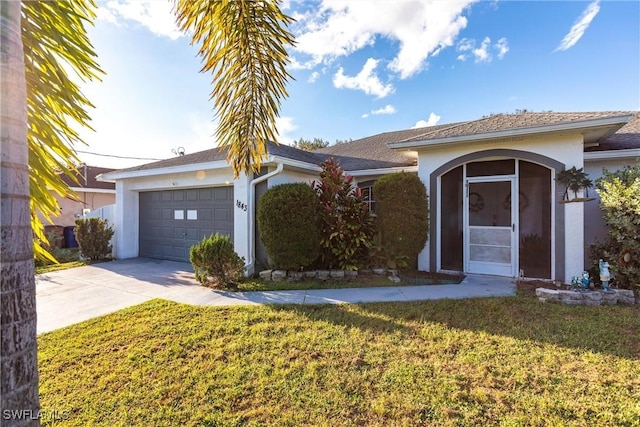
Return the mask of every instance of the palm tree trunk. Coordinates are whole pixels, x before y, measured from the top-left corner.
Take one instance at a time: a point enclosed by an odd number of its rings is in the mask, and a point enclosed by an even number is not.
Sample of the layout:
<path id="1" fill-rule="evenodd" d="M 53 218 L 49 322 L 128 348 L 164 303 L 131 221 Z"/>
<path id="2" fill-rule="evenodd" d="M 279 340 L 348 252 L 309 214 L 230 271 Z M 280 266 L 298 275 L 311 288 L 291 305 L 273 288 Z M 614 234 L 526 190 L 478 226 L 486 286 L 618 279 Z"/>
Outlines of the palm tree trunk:
<path id="1" fill-rule="evenodd" d="M 21 33 L 21 1 L 1 0 L 0 4 L 1 30 L 0 46 L 1 50 L 1 107 L 0 186 L 1 190 L 0 209 L 0 281 L 0 328 L 1 336 L 0 365 L 1 425 L 6 426 L 39 425 L 38 414 L 39 409 L 36 332 L 36 311 L 32 232 L 30 222 L 25 69 Z"/>

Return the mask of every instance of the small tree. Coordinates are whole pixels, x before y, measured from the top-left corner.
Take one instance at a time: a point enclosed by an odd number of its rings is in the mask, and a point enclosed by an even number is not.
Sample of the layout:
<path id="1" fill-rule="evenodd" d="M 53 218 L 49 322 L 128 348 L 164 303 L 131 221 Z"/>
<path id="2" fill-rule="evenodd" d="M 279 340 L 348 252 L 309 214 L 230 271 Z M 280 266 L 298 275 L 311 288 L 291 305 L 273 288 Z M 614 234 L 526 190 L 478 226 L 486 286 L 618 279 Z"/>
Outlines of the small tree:
<path id="1" fill-rule="evenodd" d="M 235 252 L 233 244 L 229 236 L 223 236 L 217 233 L 205 238 L 201 242 L 194 245 L 190 248 L 190 261 L 194 269 L 196 280 L 205 286 L 218 286 L 224 288 L 232 287 L 244 276 L 244 260 Z"/>
<path id="2" fill-rule="evenodd" d="M 371 245 L 374 233 L 374 222 L 359 188 L 352 185 L 352 176 L 344 176 L 344 172 L 331 157 L 321 165 L 320 181 L 312 183 L 320 200 L 322 208 L 320 221 L 322 256 L 324 264 L 331 268 L 337 267 L 348 270 L 356 270 L 359 262 L 365 257 L 367 250 Z"/>
<path id="3" fill-rule="evenodd" d="M 592 251 L 592 255 L 596 255 L 595 261 L 599 258 L 605 259 L 612 265 L 617 285 L 631 290 L 634 286 L 640 287 L 640 224 L 640 161 L 634 166 L 628 166 L 615 172 L 604 171 L 604 175 L 596 181 L 596 190 L 600 196 L 600 206 L 609 231 L 605 242 Z"/>
<path id="4" fill-rule="evenodd" d="M 320 215 L 320 206 L 317 195 L 309 185 L 304 183 L 292 183 L 275 186 L 268 190 L 260 199 L 257 216 L 260 235 L 272 262 L 279 268 L 289 270 L 297 270 L 309 266 L 320 254 L 320 232 L 318 226 Z"/>
<path id="5" fill-rule="evenodd" d="M 396 268 L 415 267 L 415 260 L 427 241 L 429 228 L 428 217 L 428 201 L 426 188 L 417 175 L 403 172 L 401 173 L 384 175 L 374 185 L 373 192 L 376 198 L 377 225 L 385 252 L 389 257 L 388 261 Z"/>
<path id="6" fill-rule="evenodd" d="M 77 242 L 80 249 L 80 253 L 82 257 L 92 260 L 97 260 L 104 259 L 110 256 L 112 251 L 112 247 L 110 241 L 114 233 L 113 229 L 108 225 L 108 221 L 97 218 L 89 218 L 87 219 L 77 219 L 74 231 Z"/>
<path id="7" fill-rule="evenodd" d="M 301 138 L 293 142 L 293 146 L 296 148 L 307 151 L 312 151 L 314 150 L 328 147 L 330 143 L 320 138 L 315 138 L 312 140 L 308 140 Z"/>

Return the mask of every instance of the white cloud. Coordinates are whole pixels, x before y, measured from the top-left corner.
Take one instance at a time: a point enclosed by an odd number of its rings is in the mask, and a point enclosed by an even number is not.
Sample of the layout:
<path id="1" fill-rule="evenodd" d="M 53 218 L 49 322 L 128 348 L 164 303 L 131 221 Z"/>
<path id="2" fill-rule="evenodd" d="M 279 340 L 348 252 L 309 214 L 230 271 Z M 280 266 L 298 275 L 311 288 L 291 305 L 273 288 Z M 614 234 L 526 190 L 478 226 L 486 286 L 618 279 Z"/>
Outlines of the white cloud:
<path id="1" fill-rule="evenodd" d="M 361 118 L 366 118 L 370 116 L 371 115 L 389 115 L 394 114 L 396 113 L 396 109 L 390 104 L 387 105 L 376 110 L 373 110 L 369 113 L 362 114 Z"/>
<path id="2" fill-rule="evenodd" d="M 276 117 L 276 126 L 278 133 L 278 143 L 288 145 L 293 145 L 294 139 L 295 138 L 288 134 L 292 132 L 299 127 L 293 123 L 294 118 L 290 117 Z"/>
<path id="3" fill-rule="evenodd" d="M 138 0 L 111 0 L 100 6 L 98 13 L 99 18 L 115 24 L 121 24 L 126 20 L 134 21 L 142 25 L 154 34 L 174 40 L 183 36 L 176 23 L 175 16 L 172 11 L 172 3 L 168 1 Z"/>
<path id="4" fill-rule="evenodd" d="M 310 83 L 314 83 L 318 78 L 319 77 L 319 73 L 317 72 L 313 72 L 309 77 L 307 81 Z"/>
<path id="5" fill-rule="evenodd" d="M 416 122 L 416 124 L 410 129 L 413 129 L 432 126 L 436 125 L 440 120 L 441 116 L 438 115 L 432 112 L 431 112 L 429 116 L 428 120 L 420 120 Z"/>
<path id="6" fill-rule="evenodd" d="M 475 45 L 475 39 L 463 38 L 458 43 L 456 49 L 460 52 L 465 52 L 469 51 L 473 49 Z"/>
<path id="7" fill-rule="evenodd" d="M 503 58 L 509 50 L 508 42 L 507 41 L 506 37 L 503 37 L 498 40 L 496 44 L 494 44 L 494 48 L 498 50 L 498 51 L 497 55 L 498 59 L 503 59 Z"/>
<path id="8" fill-rule="evenodd" d="M 575 45 L 580 39 L 589 26 L 592 21 L 599 12 L 600 8 L 599 4 L 599 0 L 595 0 L 587 6 L 587 7 L 565 36 L 558 47 L 554 50 L 556 51 L 560 50 L 563 51 L 568 49 Z"/>
<path id="9" fill-rule="evenodd" d="M 378 64 L 378 61 L 370 57 L 366 62 L 362 69 L 357 75 L 352 77 L 344 75 L 343 67 L 339 68 L 333 79 L 333 83 L 336 88 L 345 88 L 358 90 L 362 90 L 367 94 L 374 95 L 378 98 L 383 98 L 394 91 L 394 87 L 390 84 L 384 85 L 377 76 L 374 71 Z"/>
<path id="10" fill-rule="evenodd" d="M 482 62 L 490 62 L 492 59 L 492 57 L 488 50 L 490 42 L 491 41 L 489 37 L 485 37 L 485 38 L 482 42 L 480 47 L 472 50 L 472 52 L 475 57 L 475 63 Z"/>
<path id="11" fill-rule="evenodd" d="M 485 37 L 478 48 L 476 48 L 476 40 L 474 39 L 464 38 L 459 41 L 456 47 L 456 51 L 460 53 L 457 57 L 457 59 L 464 62 L 473 55 L 475 63 L 490 62 L 493 60 L 493 54 L 490 49 L 493 48 L 496 52 L 497 59 L 503 59 L 506 54 L 509 50 L 508 42 L 505 36 L 501 38 L 494 44 L 492 46 L 490 37 Z"/>
<path id="12" fill-rule="evenodd" d="M 394 107 L 391 104 L 386 105 L 386 106 L 376 110 L 371 111 L 371 114 L 376 115 L 380 115 L 382 114 L 387 115 L 394 114 L 396 111 Z"/>
<path id="13" fill-rule="evenodd" d="M 311 56 L 311 60 L 302 64 L 306 66 L 330 62 L 341 56 L 345 56 L 374 43 L 377 37 L 383 37 L 400 43 L 397 54 L 387 66 L 391 71 L 399 74 L 402 80 L 419 72 L 427 66 L 427 59 L 438 54 L 441 50 L 453 44 L 460 31 L 467 26 L 467 18 L 462 15 L 466 8 L 476 0 L 434 1 L 416 0 L 398 2 L 385 0 L 356 1 L 344 0 L 324 0 L 319 8 L 298 16 L 298 24 L 301 29 L 296 31 L 297 51 Z"/>

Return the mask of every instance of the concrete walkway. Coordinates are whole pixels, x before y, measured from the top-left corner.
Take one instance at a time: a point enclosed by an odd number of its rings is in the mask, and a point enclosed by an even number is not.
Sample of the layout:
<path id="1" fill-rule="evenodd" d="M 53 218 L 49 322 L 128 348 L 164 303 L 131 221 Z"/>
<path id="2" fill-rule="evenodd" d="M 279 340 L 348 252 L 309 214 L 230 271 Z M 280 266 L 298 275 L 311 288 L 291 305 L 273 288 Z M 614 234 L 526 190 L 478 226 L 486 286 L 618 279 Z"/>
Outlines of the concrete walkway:
<path id="1" fill-rule="evenodd" d="M 515 285 L 510 278 L 487 276 L 467 276 L 460 285 L 446 285 L 306 290 L 255 292 L 229 292 L 213 290 L 202 286 L 195 281 L 191 265 L 186 263 L 137 258 L 109 262 L 43 274 L 36 276 L 38 333 L 46 332 L 103 315 L 156 298 L 161 298 L 181 303 L 197 305 L 214 305 L 218 306 L 268 304 L 328 304 L 374 302 L 430 300 L 436 299 L 506 296 L 515 296 Z"/>

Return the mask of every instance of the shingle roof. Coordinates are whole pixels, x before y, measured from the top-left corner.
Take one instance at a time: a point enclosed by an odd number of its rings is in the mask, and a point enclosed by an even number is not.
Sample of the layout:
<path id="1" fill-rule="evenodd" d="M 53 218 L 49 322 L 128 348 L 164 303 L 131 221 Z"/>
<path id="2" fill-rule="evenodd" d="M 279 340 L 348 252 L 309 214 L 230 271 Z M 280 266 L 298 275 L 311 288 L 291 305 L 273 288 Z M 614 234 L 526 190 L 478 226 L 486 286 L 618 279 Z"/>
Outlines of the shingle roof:
<path id="1" fill-rule="evenodd" d="M 601 119 L 631 114 L 631 112 L 616 111 L 618 112 L 571 112 L 567 113 L 549 112 L 529 112 L 513 114 L 499 114 L 493 115 L 477 120 L 453 124 L 449 126 L 443 126 L 438 129 L 432 129 L 420 135 L 396 142 L 426 141 L 434 139 L 468 136 L 514 129 L 523 129 L 549 125 L 575 122 L 594 119 Z"/>
<path id="2" fill-rule="evenodd" d="M 624 126 L 604 141 L 601 141 L 598 146 L 588 148 L 584 151 L 602 151 L 628 149 L 640 149 L 640 112 L 635 112 L 635 116 Z"/>
<path id="3" fill-rule="evenodd" d="M 268 154 L 302 162 L 312 165 L 319 165 L 324 162 L 327 158 L 332 157 L 339 161 L 341 167 L 348 171 L 371 169 L 379 169 L 406 166 L 416 164 L 412 159 L 408 159 L 385 147 L 384 149 L 389 153 L 389 159 L 385 159 L 365 158 L 350 156 L 346 153 L 342 155 L 328 153 L 304 151 L 287 145 L 282 144 L 278 145 L 271 143 L 267 147 Z M 121 172 L 138 171 L 163 168 L 225 160 L 226 158 L 226 150 L 221 150 L 218 148 L 207 150 L 189 154 L 125 169 L 117 170 Z"/>
<path id="4" fill-rule="evenodd" d="M 117 172 L 123 172 L 147 170 L 179 166 L 191 164 L 203 163 L 224 160 L 226 159 L 226 152 L 217 148 L 201 151 L 154 162 L 119 170 Z"/>
<path id="5" fill-rule="evenodd" d="M 388 143 L 419 141 L 451 137 L 467 136 L 504 130 L 525 128 L 634 114 L 636 115 L 627 124 L 597 146 L 588 148 L 584 151 L 595 151 L 640 148 L 640 112 L 615 111 L 603 112 L 555 112 L 504 114 L 493 115 L 476 120 L 438 125 L 427 127 L 387 132 L 339 144 L 310 152 L 285 145 L 269 144 L 267 149 L 269 154 L 314 165 L 319 165 L 330 156 L 339 161 L 342 168 L 349 171 L 410 166 L 416 165 L 416 158 L 409 153 L 390 149 Z M 225 160 L 227 151 L 215 148 L 121 170 L 117 172 L 137 171 Z"/>
<path id="6" fill-rule="evenodd" d="M 75 182 L 65 174 L 60 174 L 61 179 L 68 185 L 71 187 L 77 187 L 89 189 L 98 189 L 115 190 L 115 184 L 112 182 L 97 181 L 95 176 L 113 171 L 116 169 L 91 166 L 80 165 L 76 174 L 78 182 Z"/>
<path id="7" fill-rule="evenodd" d="M 383 133 L 339 144 L 314 151 L 318 153 L 328 154 L 334 156 L 343 156 L 378 161 L 392 162 L 396 164 L 407 165 L 416 165 L 416 158 L 407 153 L 391 150 L 387 145 L 388 143 L 414 137 L 425 133 L 425 129 L 439 128 L 443 126 L 434 126 L 430 128 L 422 128 L 402 130 Z"/>

